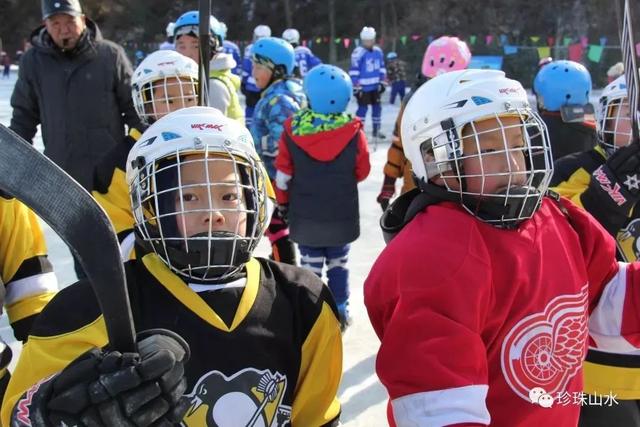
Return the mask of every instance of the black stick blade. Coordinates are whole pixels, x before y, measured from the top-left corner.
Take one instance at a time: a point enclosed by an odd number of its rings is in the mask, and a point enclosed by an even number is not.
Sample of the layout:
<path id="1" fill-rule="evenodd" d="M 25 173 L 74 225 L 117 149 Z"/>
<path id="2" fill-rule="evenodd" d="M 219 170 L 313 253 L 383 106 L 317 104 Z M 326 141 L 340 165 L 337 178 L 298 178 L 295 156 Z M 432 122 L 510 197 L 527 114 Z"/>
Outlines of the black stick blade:
<path id="1" fill-rule="evenodd" d="M 103 314 L 111 347 L 122 352 L 135 350 L 135 336 L 123 265 L 116 236 L 108 216 L 87 191 L 65 172 L 12 131 L 0 124 L 0 188 L 28 206 L 50 226 L 70 248 L 80 262 L 90 281 L 99 303 Z"/>

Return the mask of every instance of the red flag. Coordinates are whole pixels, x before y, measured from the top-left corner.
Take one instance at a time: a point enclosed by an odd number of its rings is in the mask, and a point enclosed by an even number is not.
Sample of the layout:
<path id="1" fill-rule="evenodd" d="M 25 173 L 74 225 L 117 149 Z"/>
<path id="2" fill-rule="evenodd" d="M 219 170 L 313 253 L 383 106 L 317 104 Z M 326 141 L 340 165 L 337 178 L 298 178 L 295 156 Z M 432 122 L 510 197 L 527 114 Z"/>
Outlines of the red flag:
<path id="1" fill-rule="evenodd" d="M 577 43 L 578 44 L 573 44 L 569 46 L 569 59 L 576 62 L 580 62 L 582 59 L 584 52 L 584 48 L 581 44 Z"/>

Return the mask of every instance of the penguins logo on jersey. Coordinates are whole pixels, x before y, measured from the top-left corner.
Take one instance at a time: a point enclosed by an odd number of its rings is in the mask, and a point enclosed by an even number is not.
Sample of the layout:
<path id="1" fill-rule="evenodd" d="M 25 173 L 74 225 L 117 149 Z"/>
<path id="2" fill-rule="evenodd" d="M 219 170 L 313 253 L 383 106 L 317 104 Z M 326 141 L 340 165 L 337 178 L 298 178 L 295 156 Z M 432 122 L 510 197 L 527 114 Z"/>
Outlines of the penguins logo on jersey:
<path id="1" fill-rule="evenodd" d="M 246 368 L 229 377 L 218 371 L 212 371 L 200 378 L 193 390 L 187 397 L 191 398 L 191 405 L 183 420 L 183 426 L 234 427 L 238 426 L 253 427 L 284 427 L 290 425 L 291 407 L 281 403 L 287 387 L 287 377 L 277 372 L 273 373 L 269 370 L 260 371 L 253 368 Z"/>
<path id="2" fill-rule="evenodd" d="M 616 237 L 618 250 L 626 262 L 632 262 L 637 260 L 640 253 L 640 242 L 638 238 L 640 237 L 640 219 L 634 219 L 633 221 L 629 222 L 627 226 L 619 231 Z"/>

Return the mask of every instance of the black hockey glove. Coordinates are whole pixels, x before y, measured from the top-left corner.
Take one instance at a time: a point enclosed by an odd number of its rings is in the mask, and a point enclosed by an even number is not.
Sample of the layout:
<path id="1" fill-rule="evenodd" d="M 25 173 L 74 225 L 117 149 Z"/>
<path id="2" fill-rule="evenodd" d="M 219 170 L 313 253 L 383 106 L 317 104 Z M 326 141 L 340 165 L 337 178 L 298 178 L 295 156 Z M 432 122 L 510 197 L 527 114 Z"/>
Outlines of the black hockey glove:
<path id="1" fill-rule="evenodd" d="M 379 83 L 378 86 L 378 94 L 383 94 L 386 90 L 386 85 L 383 83 Z"/>
<path id="2" fill-rule="evenodd" d="M 615 233 L 626 222 L 628 213 L 640 199 L 640 144 L 631 144 L 615 151 L 604 164 L 595 170 L 592 174 L 589 186 L 581 196 L 581 201 L 586 210 L 590 212 L 610 232 Z"/>
<path id="3" fill-rule="evenodd" d="M 289 205 L 290 204 L 287 203 L 283 204 L 278 204 L 277 207 L 277 214 L 280 219 L 287 225 L 288 225 L 288 219 Z"/>
<path id="4" fill-rule="evenodd" d="M 187 386 L 183 368 L 189 357 L 189 347 L 181 337 L 168 330 L 154 329 L 138 334 L 138 353 L 122 353 L 105 349 L 92 349 L 76 359 L 57 375 L 44 380 L 30 388 L 17 403 L 12 414 L 12 426 L 151 426 L 172 426 L 180 423 L 190 404 L 187 398 L 182 396 Z"/>
<path id="5" fill-rule="evenodd" d="M 359 100 L 362 95 L 362 87 L 360 86 L 354 86 L 353 89 L 353 94 L 356 99 Z"/>

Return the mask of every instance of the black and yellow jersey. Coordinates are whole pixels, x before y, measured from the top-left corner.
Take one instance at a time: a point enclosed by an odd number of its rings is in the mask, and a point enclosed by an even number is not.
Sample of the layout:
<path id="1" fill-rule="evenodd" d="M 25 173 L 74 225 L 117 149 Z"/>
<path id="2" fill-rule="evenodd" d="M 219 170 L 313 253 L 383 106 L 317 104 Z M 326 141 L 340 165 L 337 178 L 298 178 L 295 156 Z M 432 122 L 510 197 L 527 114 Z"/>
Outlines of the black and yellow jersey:
<path id="1" fill-rule="evenodd" d="M 94 173 L 94 182 L 92 195 L 107 213 L 113 225 L 122 246 L 127 248 L 123 253 L 130 253 L 134 243 L 134 237 L 132 233 L 134 226 L 134 220 L 129 195 L 129 189 L 126 179 L 126 162 L 130 149 L 143 133 L 139 129 L 131 128 L 123 143 L 116 145 L 101 161 Z"/>
<path id="2" fill-rule="evenodd" d="M 552 182 L 553 190 L 559 194 L 568 198 L 587 211 L 595 218 L 617 239 L 617 256 L 619 260 L 631 262 L 637 260 L 640 253 L 640 215 L 635 208 L 625 216 L 605 208 L 609 204 L 584 195 L 591 181 L 591 174 L 606 161 L 606 155 L 602 147 L 598 146 L 591 150 L 567 156 L 555 162 Z M 640 399 L 640 355 L 623 355 L 589 350 L 584 365 L 585 392 L 594 395 L 608 395 L 611 391 L 620 399 Z"/>
<path id="3" fill-rule="evenodd" d="M 177 332 L 190 344 L 191 358 L 186 366 L 187 392 L 192 404 L 184 419 L 184 426 L 253 425 L 276 426 L 310 426 L 337 425 L 341 406 L 336 397 L 342 369 L 342 343 L 336 308 L 328 289 L 315 275 L 303 269 L 262 259 L 253 259 L 245 266 L 246 278 L 221 286 L 187 284 L 170 270 L 154 253 L 125 263 L 131 304 L 136 330 L 164 328 Z M 2 425 L 8 425 L 11 412 L 19 398 L 30 386 L 60 370 L 91 347 L 102 347 L 108 342 L 103 318 L 89 284 L 80 282 L 61 291 L 44 310 L 22 352 L 2 405 Z"/>
<path id="4" fill-rule="evenodd" d="M 50 262 L 47 257 L 44 236 L 36 215 L 21 202 L 0 193 L 0 282 L 4 283 L 4 287 L 0 287 L 0 298 L 4 295 L 4 303 L 15 337 L 20 340 L 25 340 L 34 320 L 58 290 L 57 281 Z"/>

